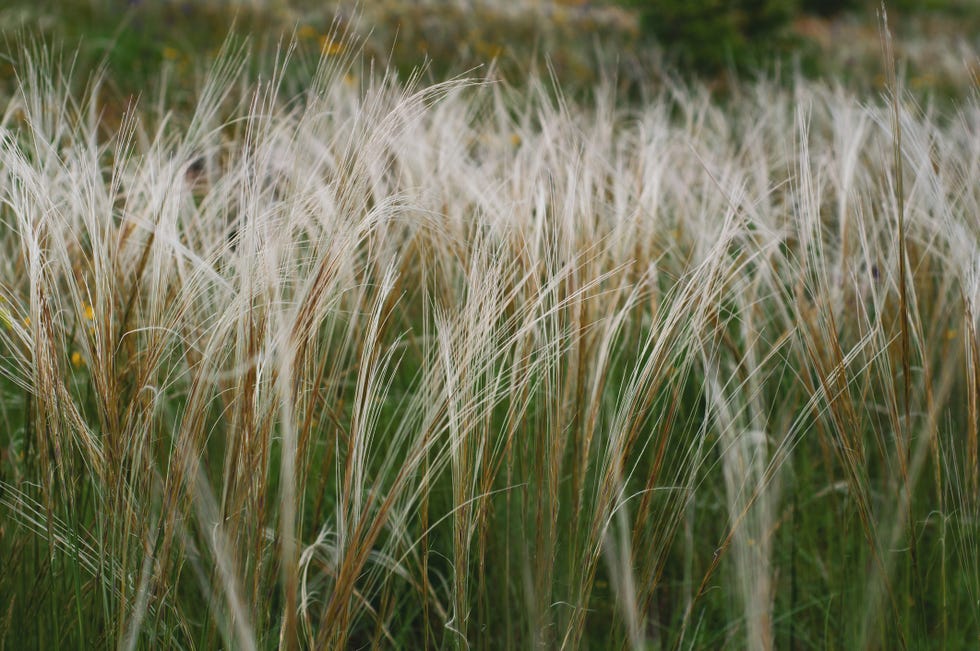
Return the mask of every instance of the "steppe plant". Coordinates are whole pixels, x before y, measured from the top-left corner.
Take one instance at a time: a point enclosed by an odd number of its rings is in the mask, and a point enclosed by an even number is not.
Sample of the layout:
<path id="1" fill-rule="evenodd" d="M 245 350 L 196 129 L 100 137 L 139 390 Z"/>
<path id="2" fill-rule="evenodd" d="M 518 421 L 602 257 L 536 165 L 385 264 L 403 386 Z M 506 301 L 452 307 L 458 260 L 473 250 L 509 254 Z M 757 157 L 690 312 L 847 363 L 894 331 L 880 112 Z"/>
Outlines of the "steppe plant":
<path id="1" fill-rule="evenodd" d="M 0 638 L 14 647 L 463 648 L 895 647 L 935 640 L 956 647 L 980 631 L 977 512 L 980 261 L 980 107 L 971 99 L 951 114 L 911 102 L 894 80 L 891 97 L 860 100 L 825 82 L 744 83 L 722 102 L 701 87 L 673 83 L 650 89 L 642 106 L 622 102 L 608 83 L 587 100 L 563 97 L 541 80 L 519 89 L 494 80 L 433 82 L 358 69 L 352 54 L 324 58 L 302 94 L 287 94 L 283 60 L 266 80 L 248 81 L 244 52 L 228 45 L 202 84 L 190 113 L 170 111 L 166 86 L 107 124 L 105 79 L 78 80 L 44 55 L 25 57 L 15 93 L 0 104 L 0 355 Z"/>

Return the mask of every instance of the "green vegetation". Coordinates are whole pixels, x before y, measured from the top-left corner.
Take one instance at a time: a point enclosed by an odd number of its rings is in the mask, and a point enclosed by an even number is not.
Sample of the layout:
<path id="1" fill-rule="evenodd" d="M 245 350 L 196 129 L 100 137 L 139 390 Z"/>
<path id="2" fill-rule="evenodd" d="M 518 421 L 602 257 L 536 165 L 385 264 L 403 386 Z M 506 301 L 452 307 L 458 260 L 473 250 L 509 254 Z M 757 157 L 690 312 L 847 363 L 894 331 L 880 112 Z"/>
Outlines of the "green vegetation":
<path id="1" fill-rule="evenodd" d="M 685 70 L 709 75 L 728 70 L 744 73 L 757 71 L 778 62 L 792 62 L 794 57 L 802 57 L 808 69 L 817 74 L 854 72 L 828 65 L 828 42 L 815 49 L 805 30 L 798 27 L 817 16 L 841 21 L 845 16 L 874 25 L 883 3 L 875 0 L 624 0 L 625 5 L 637 8 L 642 32 L 665 50 L 671 62 Z M 883 4 L 894 16 L 913 21 L 932 15 L 944 17 L 952 24 L 959 20 L 966 20 L 962 33 L 966 34 L 980 26 L 980 6 L 960 0 L 933 0 L 925 2 L 900 0 L 890 0 Z M 841 40 L 832 44 L 835 48 L 851 49 L 855 44 Z"/>
<path id="2" fill-rule="evenodd" d="M 786 38 L 789 24 L 796 11 L 796 0 L 634 0 L 634 4 L 641 8 L 641 26 L 683 65 L 703 71 L 716 72 L 728 64 L 756 68 L 790 46 Z"/>
<path id="3" fill-rule="evenodd" d="M 116 43 L 103 78 L 91 71 L 101 40 L 87 40 L 73 65 L 39 44 L 9 45 L 0 97 L 0 647 L 15 649 L 624 648 L 837 649 L 970 648 L 980 636 L 980 197 L 980 94 L 960 85 L 951 106 L 914 101 L 916 65 L 903 77 L 888 65 L 876 90 L 796 75 L 731 81 L 722 99 L 713 93 L 714 78 L 683 82 L 670 72 L 623 89 L 613 74 L 597 74 L 585 99 L 528 69 L 523 84 L 464 79 L 439 82 L 380 64 L 373 40 L 333 32 L 327 19 L 295 20 L 285 3 L 252 10 L 253 54 L 238 38 L 201 60 L 224 27 L 217 11 L 165 27 L 172 6 L 120 8 L 116 20 L 159 36 L 156 42 L 116 32 L 102 4 L 82 1 L 90 22 L 47 24 L 40 36 L 101 34 Z M 431 38 L 437 27 L 422 22 L 406 42 Z M 274 55 L 283 24 L 296 40 Z M 458 47 L 449 32 L 433 49 Z"/>
<path id="4" fill-rule="evenodd" d="M 295 92 L 307 85 L 322 50 L 336 53 L 337 34 L 353 35 L 365 69 L 396 69 L 404 79 L 421 66 L 430 80 L 485 73 L 493 60 L 492 75 L 518 85 L 533 77 L 550 77 L 570 96 L 587 95 L 600 80 L 612 78 L 638 96 L 664 81 L 665 69 L 699 73 L 717 87 L 732 70 L 752 76 L 760 67 L 770 73 L 778 66 L 789 80 L 797 68 L 809 76 L 834 76 L 845 85 L 866 90 L 877 85 L 881 62 L 875 2 L 866 1 L 756 0 L 721 2 L 714 0 L 629 0 L 585 3 L 574 0 L 539 2 L 383 0 L 359 4 L 317 0 L 7 0 L 0 8 L 0 30 L 9 45 L 18 35 L 58 45 L 77 56 L 76 69 L 87 71 L 105 63 L 119 112 L 132 97 L 163 84 L 191 93 L 229 32 L 249 41 L 254 52 L 252 78 L 269 73 L 279 47 L 296 36 L 297 49 L 284 73 Z M 970 0 L 936 0 L 930 3 L 889 0 L 888 5 L 901 56 L 910 66 L 910 78 L 918 79 L 916 91 L 927 90 L 958 97 L 973 83 L 961 52 L 980 46 L 980 6 Z M 12 88 L 14 65 L 0 59 L 0 87 Z"/>

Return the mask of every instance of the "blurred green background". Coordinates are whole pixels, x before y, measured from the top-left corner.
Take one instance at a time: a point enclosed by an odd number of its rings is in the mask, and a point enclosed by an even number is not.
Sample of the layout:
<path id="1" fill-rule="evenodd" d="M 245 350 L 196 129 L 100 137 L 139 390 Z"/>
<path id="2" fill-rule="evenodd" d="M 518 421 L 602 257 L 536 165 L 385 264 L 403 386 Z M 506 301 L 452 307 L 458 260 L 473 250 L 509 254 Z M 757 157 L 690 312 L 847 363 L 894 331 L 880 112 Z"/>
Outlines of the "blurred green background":
<path id="1" fill-rule="evenodd" d="M 257 70 L 273 61 L 277 45 L 295 35 L 298 46 L 290 59 L 288 78 L 299 85 L 311 74 L 321 53 L 350 60 L 352 73 L 391 64 L 404 75 L 421 66 L 433 80 L 464 73 L 482 75 L 495 60 L 491 73 L 518 84 L 532 73 L 550 74 L 566 93 L 589 88 L 605 76 L 628 88 L 648 87 L 667 77 L 697 76 L 722 89 L 737 75 L 790 76 L 798 71 L 811 76 L 835 76 L 844 86 L 881 87 L 883 64 L 879 35 L 878 2 L 866 0 L 371 0 L 357 4 L 308 0 L 5 0 L 0 11 L 0 28 L 4 41 L 0 84 L 11 84 L 24 41 L 57 44 L 66 52 L 77 53 L 76 70 L 81 72 L 106 62 L 112 91 L 123 98 L 152 89 L 164 79 L 174 87 L 193 87 L 229 32 L 246 37 L 250 48 L 261 55 L 252 60 Z M 975 0 L 888 0 L 886 6 L 898 57 L 912 89 L 953 97 L 970 91 L 980 70 L 980 3 Z"/>

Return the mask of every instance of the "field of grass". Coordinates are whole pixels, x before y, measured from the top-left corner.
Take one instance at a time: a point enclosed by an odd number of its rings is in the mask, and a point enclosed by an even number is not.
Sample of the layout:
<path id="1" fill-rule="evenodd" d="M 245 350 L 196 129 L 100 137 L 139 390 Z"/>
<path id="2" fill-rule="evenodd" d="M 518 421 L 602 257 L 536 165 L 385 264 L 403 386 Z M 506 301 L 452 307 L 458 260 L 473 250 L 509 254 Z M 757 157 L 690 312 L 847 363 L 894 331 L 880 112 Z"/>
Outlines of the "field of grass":
<path id="1" fill-rule="evenodd" d="M 597 81 L 588 99 L 567 98 L 539 76 L 519 85 L 461 78 L 438 83 L 361 65 L 354 45 L 325 49 L 301 85 L 282 59 L 263 68 L 230 41 L 207 74 L 171 85 L 178 61 L 163 64 L 154 86 L 121 106 L 112 80 L 73 71 L 39 46 L 13 59 L 10 91 L 0 95 L 0 648 L 332 649 L 349 648 L 832 649 L 973 648 L 980 637 L 980 100 L 974 87 L 952 105 L 916 102 L 888 65 L 880 95 L 804 78 L 735 82 L 720 101 L 702 83 L 661 80 L 638 101 L 623 102 L 614 81 Z"/>

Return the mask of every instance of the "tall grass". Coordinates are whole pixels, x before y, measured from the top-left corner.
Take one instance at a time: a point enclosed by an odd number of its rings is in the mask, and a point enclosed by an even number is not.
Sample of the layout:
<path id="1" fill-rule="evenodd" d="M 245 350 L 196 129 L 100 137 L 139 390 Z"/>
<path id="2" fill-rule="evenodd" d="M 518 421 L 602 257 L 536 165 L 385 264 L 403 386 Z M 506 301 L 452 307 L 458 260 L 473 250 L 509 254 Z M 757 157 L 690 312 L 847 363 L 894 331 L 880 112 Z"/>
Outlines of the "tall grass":
<path id="1" fill-rule="evenodd" d="M 825 83 L 743 84 L 721 105 L 697 85 L 653 88 L 643 106 L 627 106 L 602 86 L 590 104 L 557 98 L 543 81 L 517 91 L 499 83 L 399 81 L 380 72 L 352 83 L 341 60 L 325 59 L 307 92 L 289 97 L 277 77 L 245 84 L 241 52 L 227 51 L 206 78 L 191 114 L 168 113 L 166 90 L 106 126 L 98 77 L 82 90 L 44 56 L 25 60 L 16 93 L 0 106 L 0 444 L 0 637 L 9 648 L 553 648 L 882 648 L 966 645 L 980 634 L 980 539 L 977 520 L 980 267 L 980 107 L 974 97 L 949 114 L 899 98 L 856 97 Z"/>

